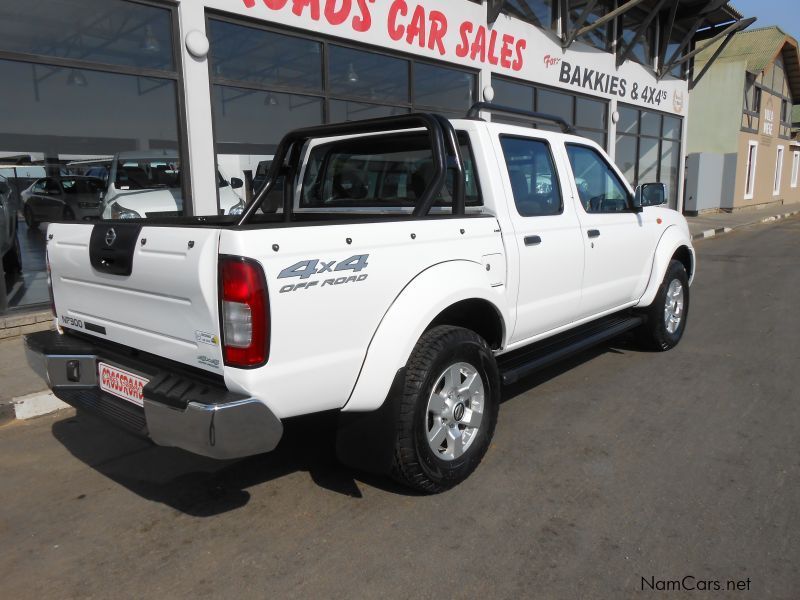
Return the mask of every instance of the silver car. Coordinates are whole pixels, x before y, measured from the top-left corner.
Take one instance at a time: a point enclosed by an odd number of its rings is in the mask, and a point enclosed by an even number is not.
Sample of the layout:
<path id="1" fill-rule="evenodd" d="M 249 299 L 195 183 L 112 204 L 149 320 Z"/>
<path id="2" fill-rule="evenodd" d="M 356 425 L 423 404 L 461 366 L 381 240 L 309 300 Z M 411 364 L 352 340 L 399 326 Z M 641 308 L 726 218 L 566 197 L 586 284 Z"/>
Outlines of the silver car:
<path id="1" fill-rule="evenodd" d="M 60 178 L 48 177 L 37 180 L 29 188 L 22 192 L 23 212 L 26 223 L 30 229 L 35 229 L 40 223 L 67 220 L 99 220 L 101 211 L 101 194 L 104 188 L 104 181 L 99 178 L 79 176 L 65 176 Z"/>

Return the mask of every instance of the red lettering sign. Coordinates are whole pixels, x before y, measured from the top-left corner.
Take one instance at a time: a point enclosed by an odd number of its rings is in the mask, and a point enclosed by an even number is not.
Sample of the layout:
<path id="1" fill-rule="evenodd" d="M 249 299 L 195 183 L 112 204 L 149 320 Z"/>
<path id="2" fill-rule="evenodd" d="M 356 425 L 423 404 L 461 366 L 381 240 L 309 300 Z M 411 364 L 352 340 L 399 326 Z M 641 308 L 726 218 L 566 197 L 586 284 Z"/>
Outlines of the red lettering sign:
<path id="1" fill-rule="evenodd" d="M 393 0 L 388 10 L 386 29 L 390 40 L 428 49 L 444 57 L 451 50 L 459 58 L 467 58 L 480 63 L 498 65 L 516 71 L 521 70 L 523 65 L 523 53 L 527 45 L 525 40 L 469 21 L 462 22 L 457 29 L 459 41 L 452 50 L 446 47 L 445 37 L 449 29 L 448 17 L 440 10 L 427 10 L 423 4 L 410 4 L 405 0 Z M 323 20 L 332 26 L 338 27 L 348 22 L 354 31 L 363 33 L 370 30 L 373 22 L 370 7 L 376 0 L 260 0 L 266 8 L 275 12 L 289 8 L 292 14 L 298 17 L 307 17 L 314 21 Z M 255 8 L 259 0 L 242 0 L 246 8 Z"/>

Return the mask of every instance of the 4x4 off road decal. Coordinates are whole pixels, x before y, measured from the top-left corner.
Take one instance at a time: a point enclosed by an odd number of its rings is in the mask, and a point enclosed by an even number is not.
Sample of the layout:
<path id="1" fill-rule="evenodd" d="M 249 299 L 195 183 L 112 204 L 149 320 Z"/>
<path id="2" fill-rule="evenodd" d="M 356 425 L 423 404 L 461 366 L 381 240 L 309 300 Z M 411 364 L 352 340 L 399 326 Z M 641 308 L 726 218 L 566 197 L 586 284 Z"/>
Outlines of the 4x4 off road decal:
<path id="1" fill-rule="evenodd" d="M 279 279 L 296 277 L 306 281 L 315 275 L 329 274 L 333 275 L 345 271 L 352 271 L 357 273 L 367 268 L 369 254 L 352 256 L 342 261 L 325 261 L 318 259 L 300 261 L 282 270 L 278 276 Z M 316 279 L 295 284 L 288 284 L 280 287 L 280 293 L 284 293 L 317 287 L 336 286 L 344 284 L 361 282 L 367 279 L 368 274 L 364 273 L 358 275 L 342 276 Z"/>

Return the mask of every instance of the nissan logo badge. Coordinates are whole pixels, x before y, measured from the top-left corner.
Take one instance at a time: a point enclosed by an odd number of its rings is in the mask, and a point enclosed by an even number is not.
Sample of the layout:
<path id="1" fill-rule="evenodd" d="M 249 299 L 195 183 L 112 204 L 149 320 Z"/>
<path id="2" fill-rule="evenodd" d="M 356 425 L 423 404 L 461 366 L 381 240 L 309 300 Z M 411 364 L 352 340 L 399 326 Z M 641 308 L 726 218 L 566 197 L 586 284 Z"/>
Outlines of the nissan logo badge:
<path id="1" fill-rule="evenodd" d="M 114 243 L 117 237 L 117 235 L 113 227 L 106 232 L 105 238 L 105 242 L 108 247 L 111 247 Z"/>

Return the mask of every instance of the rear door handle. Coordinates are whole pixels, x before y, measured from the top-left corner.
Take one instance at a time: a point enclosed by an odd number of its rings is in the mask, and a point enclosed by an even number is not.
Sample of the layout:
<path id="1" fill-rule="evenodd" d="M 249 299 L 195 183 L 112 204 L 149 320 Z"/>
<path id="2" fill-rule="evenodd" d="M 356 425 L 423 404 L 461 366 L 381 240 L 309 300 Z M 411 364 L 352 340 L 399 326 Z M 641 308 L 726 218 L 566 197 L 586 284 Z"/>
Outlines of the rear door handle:
<path id="1" fill-rule="evenodd" d="M 541 243 L 541 237 L 537 235 L 533 235 L 531 236 L 527 236 L 524 238 L 524 242 L 526 246 L 528 246 L 537 245 Z"/>
<path id="2" fill-rule="evenodd" d="M 589 238 L 595 238 L 600 236 L 600 231 L 596 229 L 591 229 L 587 231 L 587 234 Z"/>

